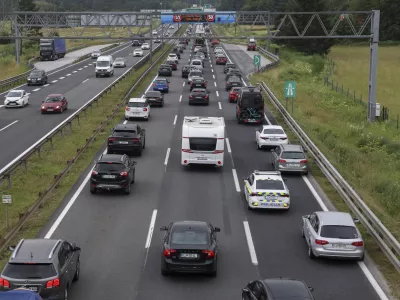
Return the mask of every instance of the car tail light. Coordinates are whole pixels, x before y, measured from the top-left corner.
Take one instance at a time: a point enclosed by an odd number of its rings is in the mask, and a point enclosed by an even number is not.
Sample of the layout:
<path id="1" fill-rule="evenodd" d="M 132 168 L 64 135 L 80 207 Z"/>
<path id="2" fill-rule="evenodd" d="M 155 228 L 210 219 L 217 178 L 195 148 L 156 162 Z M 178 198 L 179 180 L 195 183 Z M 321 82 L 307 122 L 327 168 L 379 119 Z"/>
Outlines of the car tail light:
<path id="1" fill-rule="evenodd" d="M 94 175 L 98 175 L 98 172 L 94 170 L 93 170 L 91 174 Z"/>
<path id="2" fill-rule="evenodd" d="M 108 141 L 111 142 L 115 141 L 117 139 L 115 138 L 111 137 L 113 138 L 108 138 Z"/>
<path id="3" fill-rule="evenodd" d="M 0 287 L 9 288 L 10 288 L 10 284 L 8 280 L 1 278 L 0 279 Z"/>
<path id="4" fill-rule="evenodd" d="M 353 242 L 352 245 L 358 247 L 362 247 L 364 245 L 363 241 L 356 241 L 358 242 Z"/>
<path id="5" fill-rule="evenodd" d="M 132 141 L 135 142 L 140 142 L 140 139 L 138 138 L 133 138 Z"/>
<path id="6" fill-rule="evenodd" d="M 192 99 L 193 97 L 194 96 L 190 95 L 189 98 Z"/>
<path id="7" fill-rule="evenodd" d="M 188 84 L 192 85 L 194 83 L 192 81 Z"/>
<path id="8" fill-rule="evenodd" d="M 284 197 L 287 198 L 285 197 L 289 198 L 291 196 L 289 194 L 285 194 L 280 197 Z"/>
<path id="9" fill-rule="evenodd" d="M 219 166 L 220 165 L 223 163 L 220 161 L 217 162 Z"/>
<path id="10" fill-rule="evenodd" d="M 321 240 L 317 239 L 315 241 L 316 244 L 321 245 L 325 245 L 329 244 L 329 242 L 325 240 Z"/>
<path id="11" fill-rule="evenodd" d="M 182 149 L 182 152 L 189 153 L 193 153 L 192 150 L 188 149 Z"/>
<path id="12" fill-rule="evenodd" d="M 47 289 L 51 288 L 60 287 L 60 280 L 61 279 L 57 278 L 53 280 L 47 281 L 46 286 Z"/>
<path id="13" fill-rule="evenodd" d="M 307 163 L 309 161 L 305 160 L 301 160 L 300 163 Z"/>
<path id="14" fill-rule="evenodd" d="M 148 109 L 147 108 L 143 108 L 143 111 L 147 111 Z"/>
<path id="15" fill-rule="evenodd" d="M 253 192 L 249 195 L 252 196 L 258 196 L 258 194 L 257 193 L 253 193 Z"/>
<path id="16" fill-rule="evenodd" d="M 170 257 L 178 251 L 171 249 L 165 249 L 164 253 L 164 257 Z"/>
<path id="17" fill-rule="evenodd" d="M 205 98 L 208 99 L 208 95 L 205 95 Z"/>
<path id="18" fill-rule="evenodd" d="M 202 253 L 207 254 L 207 258 L 213 258 L 215 257 L 215 253 L 213 251 L 209 250 L 202 250 Z"/>
<path id="19" fill-rule="evenodd" d="M 126 172 L 122 172 L 121 171 L 120 176 L 128 176 L 128 173 Z"/>
<path id="20" fill-rule="evenodd" d="M 130 111 L 130 108 L 128 107 L 127 106 L 125 110 L 127 111 Z"/>
<path id="21" fill-rule="evenodd" d="M 216 154 L 224 153 L 224 150 L 215 150 L 211 153 Z"/>
<path id="22" fill-rule="evenodd" d="M 268 137 L 259 137 L 264 140 L 268 140 Z"/>
<path id="23" fill-rule="evenodd" d="M 287 137 L 282 137 L 279 139 L 283 140 L 287 140 Z"/>
<path id="24" fill-rule="evenodd" d="M 287 161 L 283 159 L 281 159 L 277 162 L 282 163 L 286 163 Z"/>

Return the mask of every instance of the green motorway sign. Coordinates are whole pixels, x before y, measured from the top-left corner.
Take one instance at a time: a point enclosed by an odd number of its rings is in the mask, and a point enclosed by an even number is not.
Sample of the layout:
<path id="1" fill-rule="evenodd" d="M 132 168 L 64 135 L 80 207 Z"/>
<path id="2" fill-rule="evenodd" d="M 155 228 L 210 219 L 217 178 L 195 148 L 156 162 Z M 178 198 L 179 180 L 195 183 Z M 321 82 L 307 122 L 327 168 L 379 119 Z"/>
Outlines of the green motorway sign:
<path id="1" fill-rule="evenodd" d="M 261 56 L 259 55 L 254 55 L 253 60 L 254 65 L 256 66 L 260 66 L 261 58 Z"/>
<path id="2" fill-rule="evenodd" d="M 294 81 L 285 81 L 285 85 L 284 92 L 285 98 L 295 98 L 296 96 L 296 82 Z"/>

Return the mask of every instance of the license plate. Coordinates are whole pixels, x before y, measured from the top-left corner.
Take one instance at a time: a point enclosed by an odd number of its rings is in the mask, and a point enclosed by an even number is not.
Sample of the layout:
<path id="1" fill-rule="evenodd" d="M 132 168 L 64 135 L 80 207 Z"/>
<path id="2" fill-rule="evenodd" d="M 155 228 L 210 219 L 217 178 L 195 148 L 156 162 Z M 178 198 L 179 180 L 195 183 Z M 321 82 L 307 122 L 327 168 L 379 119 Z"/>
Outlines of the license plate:
<path id="1" fill-rule="evenodd" d="M 255 120 L 251 119 L 253 120 L 248 120 L 249 123 L 255 123 L 257 121 Z"/>
<path id="2" fill-rule="evenodd" d="M 38 291 L 38 287 L 36 286 L 22 286 L 21 288 L 29 289 L 30 290 L 36 292 Z"/>
<path id="3" fill-rule="evenodd" d="M 138 112 L 133 112 L 132 114 L 137 115 L 141 114 Z"/>
<path id="4" fill-rule="evenodd" d="M 300 164 L 288 164 L 289 167 L 300 167 Z"/>
<path id="5" fill-rule="evenodd" d="M 278 198 L 275 196 L 266 196 L 265 199 L 268 200 L 275 200 Z"/>
<path id="6" fill-rule="evenodd" d="M 347 245 L 339 244 L 332 244 L 333 249 L 334 248 L 338 248 L 342 249 L 347 248 Z"/>
<path id="7" fill-rule="evenodd" d="M 202 97 L 196 97 L 196 99 L 202 99 Z"/>
<path id="8" fill-rule="evenodd" d="M 48 108 L 47 111 L 54 111 L 54 109 L 50 108 Z"/>
<path id="9" fill-rule="evenodd" d="M 237 86 L 237 83 L 233 83 L 235 84 L 232 84 L 232 86 Z"/>
<path id="10" fill-rule="evenodd" d="M 9 103 L 9 105 L 16 105 L 16 103 Z"/>
<path id="11" fill-rule="evenodd" d="M 270 138 L 271 141 L 278 141 L 278 139 L 276 138 Z"/>
<path id="12" fill-rule="evenodd" d="M 282 205 L 279 203 L 261 203 L 262 206 L 268 206 L 273 207 L 271 206 L 276 207 Z"/>
<path id="13" fill-rule="evenodd" d="M 113 179 L 117 177 L 114 175 L 104 175 L 101 177 L 109 179 Z"/>
<path id="14" fill-rule="evenodd" d="M 197 254 L 187 253 L 183 253 L 179 256 L 182 258 L 197 258 L 198 256 Z"/>
<path id="15" fill-rule="evenodd" d="M 207 160 L 207 158 L 205 157 L 198 157 L 197 160 Z"/>
<path id="16" fill-rule="evenodd" d="M 128 144 L 128 142 L 126 141 L 119 141 L 119 144 Z M 137 114 L 137 113 L 136 112 L 136 114 Z"/>

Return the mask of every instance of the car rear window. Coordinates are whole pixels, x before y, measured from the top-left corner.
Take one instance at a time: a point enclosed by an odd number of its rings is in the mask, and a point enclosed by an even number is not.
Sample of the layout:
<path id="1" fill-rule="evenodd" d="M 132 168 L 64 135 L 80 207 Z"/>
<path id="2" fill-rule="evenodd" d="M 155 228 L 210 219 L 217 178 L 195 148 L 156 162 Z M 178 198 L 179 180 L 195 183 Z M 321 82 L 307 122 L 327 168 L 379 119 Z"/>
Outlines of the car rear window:
<path id="1" fill-rule="evenodd" d="M 201 77 L 202 75 L 202 73 L 200 72 L 191 72 L 190 74 L 191 78 L 192 76 L 196 76 Z"/>
<path id="2" fill-rule="evenodd" d="M 180 245 L 205 245 L 209 244 L 209 240 L 207 231 L 184 230 L 173 230 L 171 236 L 171 244 Z"/>
<path id="3" fill-rule="evenodd" d="M 42 73 L 38 71 L 34 72 L 31 72 L 30 76 L 41 76 Z"/>
<path id="4" fill-rule="evenodd" d="M 61 101 L 61 97 L 59 96 L 56 96 L 52 97 L 47 97 L 45 100 L 46 103 L 58 102 Z"/>
<path id="5" fill-rule="evenodd" d="M 124 164 L 120 163 L 116 163 L 100 162 L 99 164 L 98 162 L 96 169 L 101 173 L 105 172 L 109 172 L 116 171 L 116 172 L 124 170 L 125 168 Z"/>
<path id="6" fill-rule="evenodd" d="M 132 130 L 116 130 L 113 132 L 113 136 L 116 137 L 131 137 L 136 136 L 136 131 Z"/>
<path id="7" fill-rule="evenodd" d="M 147 103 L 143 102 L 129 102 L 128 105 L 128 107 L 147 107 Z"/>
<path id="8" fill-rule="evenodd" d="M 166 84 L 166 80 L 155 80 L 155 83 L 160 84 Z"/>
<path id="9" fill-rule="evenodd" d="M 201 65 L 201 62 L 199 61 L 192 61 L 192 65 Z"/>
<path id="10" fill-rule="evenodd" d="M 281 156 L 282 158 L 287 159 L 304 159 L 306 158 L 304 152 L 284 151 Z"/>
<path id="11" fill-rule="evenodd" d="M 11 278 L 18 279 L 39 279 L 53 277 L 57 275 L 56 271 L 53 264 L 20 264 L 8 263 L 3 271 L 3 275 Z"/>
<path id="12" fill-rule="evenodd" d="M 282 181 L 278 180 L 269 180 L 265 179 L 267 180 L 256 180 L 256 189 L 265 190 L 285 190 L 284 186 Z"/>
<path id="13" fill-rule="evenodd" d="M 347 226 L 329 225 L 325 225 L 321 227 L 321 231 L 320 236 L 323 237 L 328 238 L 349 239 L 354 239 L 358 238 L 358 234 L 356 228 L 352 226 Z"/>
<path id="14" fill-rule="evenodd" d="M 206 93 L 204 89 L 193 89 L 192 92 L 192 94 L 205 94 Z"/>
<path id="15" fill-rule="evenodd" d="M 200 151 L 214 151 L 216 148 L 217 139 L 215 138 L 189 138 L 190 148 L 191 150 Z"/>
<path id="16" fill-rule="evenodd" d="M 284 131 L 281 129 L 264 129 L 263 134 L 284 134 Z"/>

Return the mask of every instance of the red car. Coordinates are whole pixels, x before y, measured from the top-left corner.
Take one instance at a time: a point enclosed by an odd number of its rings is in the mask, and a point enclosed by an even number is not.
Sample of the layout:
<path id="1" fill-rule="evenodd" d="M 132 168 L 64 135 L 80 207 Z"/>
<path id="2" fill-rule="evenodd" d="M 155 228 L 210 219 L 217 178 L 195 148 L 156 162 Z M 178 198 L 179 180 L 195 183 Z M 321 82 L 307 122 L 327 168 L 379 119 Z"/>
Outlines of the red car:
<path id="1" fill-rule="evenodd" d="M 167 60 L 166 63 L 170 65 L 173 71 L 177 70 L 177 65 L 175 61 L 173 60 Z"/>
<path id="2" fill-rule="evenodd" d="M 247 51 L 256 51 L 256 43 L 254 42 L 249 42 L 247 46 Z"/>
<path id="3" fill-rule="evenodd" d="M 215 39 L 211 41 L 211 44 L 213 47 L 220 44 L 219 40 Z"/>
<path id="4" fill-rule="evenodd" d="M 47 113 L 54 113 L 52 112 L 62 113 L 63 111 L 68 109 L 68 102 L 64 95 L 60 94 L 51 94 L 46 97 L 46 98 L 42 103 L 41 108 L 41 112 L 42 114 Z"/>
<path id="5" fill-rule="evenodd" d="M 235 87 L 231 89 L 229 93 L 229 102 L 231 102 L 229 103 L 236 102 L 239 95 L 239 93 L 241 88 Z"/>
<path id="6" fill-rule="evenodd" d="M 225 65 L 227 62 L 227 57 L 222 55 L 221 55 L 217 57 L 216 60 L 216 64 L 219 65 Z"/>

